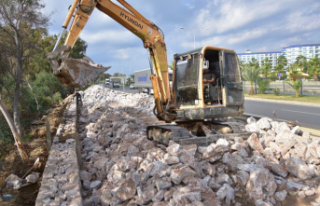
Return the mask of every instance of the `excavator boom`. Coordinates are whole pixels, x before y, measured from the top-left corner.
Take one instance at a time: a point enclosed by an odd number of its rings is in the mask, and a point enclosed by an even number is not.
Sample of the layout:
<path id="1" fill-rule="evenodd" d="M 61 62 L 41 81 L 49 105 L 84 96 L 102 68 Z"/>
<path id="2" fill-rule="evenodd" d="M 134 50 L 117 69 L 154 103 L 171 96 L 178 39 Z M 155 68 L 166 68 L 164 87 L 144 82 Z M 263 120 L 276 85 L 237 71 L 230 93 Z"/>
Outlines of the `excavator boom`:
<path id="1" fill-rule="evenodd" d="M 74 1 L 70 8 L 65 21 L 62 27 L 66 30 L 73 16 L 74 17 L 71 24 L 68 34 L 63 47 L 56 48 L 48 57 L 53 68 L 53 73 L 66 85 L 70 87 L 84 86 L 102 73 L 111 67 L 104 67 L 89 61 L 72 59 L 68 58 L 70 52 L 81 32 L 85 26 L 93 11 L 96 8 L 106 14 L 137 36 L 143 41 L 143 46 L 148 50 L 149 56 L 152 62 L 152 82 L 153 86 L 158 88 L 158 91 L 155 95 L 155 100 L 157 116 L 163 116 L 162 119 L 169 116 L 163 111 L 171 98 L 169 80 L 166 47 L 163 35 L 159 27 L 147 19 L 124 0 L 117 0 L 124 7 L 121 7 L 109 0 L 101 0 L 97 1 L 93 0 L 74 0 Z"/>
<path id="2" fill-rule="evenodd" d="M 239 63 L 236 54 L 233 50 L 223 48 L 208 46 L 175 55 L 172 82 L 170 86 L 166 46 L 163 33 L 160 28 L 137 11 L 124 0 L 117 0 L 123 7 L 108 0 L 74 0 L 65 21 L 62 26 L 65 31 L 72 20 L 67 37 L 62 47 L 55 46 L 54 50 L 48 57 L 53 68 L 54 74 L 66 85 L 73 87 L 84 86 L 95 79 L 101 73 L 110 68 L 95 64 L 90 59 L 72 59 L 68 58 L 69 53 L 94 10 L 96 8 L 113 19 L 142 40 L 144 46 L 148 51 L 149 57 L 152 62 L 150 78 L 154 92 L 155 106 L 154 112 L 158 119 L 176 124 L 164 125 L 156 125 L 148 126 L 147 131 L 148 138 L 166 144 L 171 140 L 184 144 L 191 144 L 206 145 L 222 137 L 229 138 L 248 136 L 244 126 L 235 121 L 229 119 L 226 117 L 242 115 L 244 111 L 243 83 L 241 79 Z M 204 81 L 213 79 L 214 82 Z"/>

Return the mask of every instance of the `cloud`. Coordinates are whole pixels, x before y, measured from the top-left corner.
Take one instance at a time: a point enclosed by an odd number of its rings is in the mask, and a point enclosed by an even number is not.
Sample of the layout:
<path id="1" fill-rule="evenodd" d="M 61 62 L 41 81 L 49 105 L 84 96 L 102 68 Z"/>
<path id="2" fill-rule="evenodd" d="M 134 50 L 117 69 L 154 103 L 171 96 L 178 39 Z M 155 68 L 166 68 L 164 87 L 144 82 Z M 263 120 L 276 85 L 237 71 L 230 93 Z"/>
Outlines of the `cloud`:
<path id="1" fill-rule="evenodd" d="M 286 18 L 286 19 L 288 23 L 285 28 L 292 32 L 298 32 L 303 30 L 304 31 L 308 31 L 320 28 L 320 20 L 319 22 L 320 16 L 320 11 L 319 13 L 320 8 L 319 4 L 314 4 L 314 5 L 313 9 L 318 8 L 318 12 L 316 13 L 310 12 L 308 16 L 308 14 L 309 8 L 304 9 L 296 11 L 293 13 L 289 14 Z"/>
<path id="2" fill-rule="evenodd" d="M 154 1 L 142 0 L 138 1 L 126 0 L 139 12 L 157 25 L 164 31 L 167 49 L 168 61 L 172 61 L 174 53 L 180 53 L 193 49 L 193 31 L 196 35 L 196 47 L 208 45 L 230 48 L 238 52 L 242 52 L 248 49 L 252 51 L 275 51 L 280 50 L 285 46 L 300 44 L 320 43 L 319 37 L 320 31 L 320 0 L 206 0 L 168 0 Z M 128 59 L 124 62 L 130 62 L 133 71 L 149 68 L 149 64 L 146 51 L 140 39 L 102 12 L 95 10 L 80 36 L 88 43 L 87 53 L 95 62 L 113 66 L 110 72 L 116 71 L 117 65 L 121 65 L 124 57 Z M 52 16 L 49 34 L 56 34 L 61 31 L 61 26 L 66 16 L 68 7 L 73 1 L 57 0 L 44 0 L 46 7 L 43 11 L 48 14 L 53 11 L 57 11 Z M 179 30 L 180 26 L 184 27 L 184 30 Z M 116 0 L 112 1 L 118 4 Z"/>
<path id="3" fill-rule="evenodd" d="M 108 42 L 112 44 L 113 43 L 117 43 L 117 44 L 121 42 L 121 44 L 129 44 L 129 43 L 134 41 L 141 42 L 137 37 L 130 32 L 125 30 L 124 31 L 114 30 L 101 30 L 98 32 L 87 30 L 86 30 L 82 32 L 81 37 L 82 38 L 88 43 L 91 44 L 97 44 L 101 46 L 101 44 Z"/>
<path id="4" fill-rule="evenodd" d="M 268 17 L 282 10 L 282 8 L 278 2 L 273 0 L 269 1 L 248 1 L 233 0 L 229 1 L 219 1 L 209 2 L 205 8 L 201 10 L 201 13 L 197 17 L 195 22 L 196 26 L 199 25 L 202 27 L 210 28 L 217 33 L 222 33 L 242 27 L 252 22 L 260 20 Z"/>

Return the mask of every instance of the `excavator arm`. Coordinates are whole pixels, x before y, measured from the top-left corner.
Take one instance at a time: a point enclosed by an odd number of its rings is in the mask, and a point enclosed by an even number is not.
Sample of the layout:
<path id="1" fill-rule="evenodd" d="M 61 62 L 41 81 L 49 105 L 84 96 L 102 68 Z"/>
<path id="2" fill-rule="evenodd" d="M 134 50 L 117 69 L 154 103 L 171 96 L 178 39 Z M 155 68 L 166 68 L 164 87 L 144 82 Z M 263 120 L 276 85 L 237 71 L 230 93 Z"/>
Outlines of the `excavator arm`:
<path id="1" fill-rule="evenodd" d="M 121 7 L 109 0 L 74 0 L 63 25 L 66 30 L 73 16 L 74 17 L 72 22 L 66 39 L 63 47 L 58 48 L 55 46 L 54 51 L 50 54 L 48 58 L 50 61 L 55 75 L 65 84 L 71 87 L 79 86 L 83 86 L 89 82 L 89 80 L 85 78 L 92 76 L 96 76 L 108 69 L 99 65 L 95 65 L 90 62 L 82 60 L 76 60 L 68 58 L 69 53 L 94 10 L 96 8 L 106 14 L 137 36 L 143 41 L 143 45 L 148 51 L 153 66 L 151 78 L 153 87 L 157 113 L 158 118 L 169 121 L 174 118 L 174 114 L 167 112 L 172 103 L 171 99 L 167 59 L 166 46 L 163 35 L 159 27 L 147 19 L 124 0 L 116 0 L 124 7 Z M 58 54 L 60 54 L 60 58 L 56 59 Z M 58 41 L 56 45 L 60 42 Z"/>

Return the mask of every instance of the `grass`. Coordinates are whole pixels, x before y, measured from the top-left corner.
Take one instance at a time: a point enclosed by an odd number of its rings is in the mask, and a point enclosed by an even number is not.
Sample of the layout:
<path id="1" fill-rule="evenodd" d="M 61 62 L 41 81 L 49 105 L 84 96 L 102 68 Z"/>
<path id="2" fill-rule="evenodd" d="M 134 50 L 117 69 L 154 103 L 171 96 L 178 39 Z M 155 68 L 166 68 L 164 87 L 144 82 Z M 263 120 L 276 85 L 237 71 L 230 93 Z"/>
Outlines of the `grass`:
<path id="1" fill-rule="evenodd" d="M 277 96 L 273 94 L 257 94 L 251 95 L 245 94 L 245 97 L 256 98 L 268 99 L 275 100 L 279 100 L 292 101 L 308 103 L 319 103 L 320 105 L 320 96 L 301 96 L 298 98 L 295 97 L 295 95 L 279 95 Z"/>

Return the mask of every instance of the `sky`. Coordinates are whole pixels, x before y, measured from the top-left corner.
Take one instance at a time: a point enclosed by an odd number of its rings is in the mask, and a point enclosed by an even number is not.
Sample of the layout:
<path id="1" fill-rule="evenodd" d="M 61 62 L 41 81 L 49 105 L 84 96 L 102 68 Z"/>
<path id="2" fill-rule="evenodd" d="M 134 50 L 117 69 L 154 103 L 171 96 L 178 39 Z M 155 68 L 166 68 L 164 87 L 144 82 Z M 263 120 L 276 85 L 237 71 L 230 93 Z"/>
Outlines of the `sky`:
<path id="1" fill-rule="evenodd" d="M 281 51 L 283 47 L 302 44 L 320 44 L 320 0 L 314 0 L 134 0 L 126 1 L 148 19 L 155 23 L 164 32 L 169 65 L 173 58 L 174 54 L 192 50 L 194 46 L 194 35 L 197 48 L 208 45 L 232 49 L 239 53 L 249 50 L 253 52 L 276 51 Z M 129 75 L 136 71 L 149 68 L 148 54 L 140 39 L 108 16 L 96 9 L 91 16 L 80 36 L 89 45 L 85 54 L 96 63 L 111 67 L 108 73 L 112 74 L 119 72 Z M 50 16 L 49 34 L 59 34 L 62 30 L 62 25 L 68 11 L 68 7 L 72 4 L 73 0 L 42 0 L 46 6 L 42 13 Z M 117 0 L 112 1 L 118 4 Z"/>

